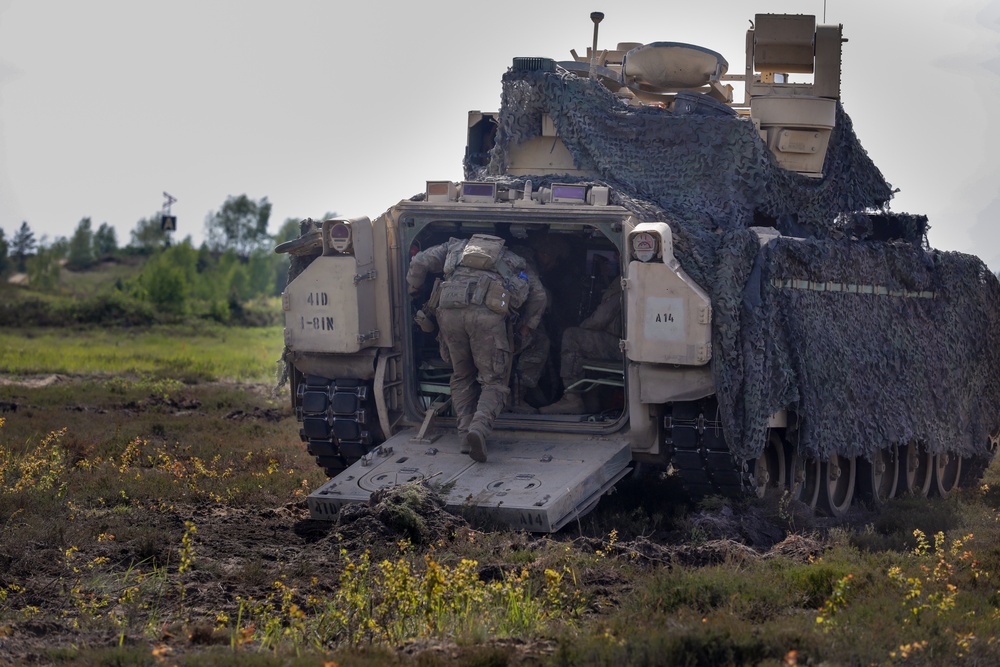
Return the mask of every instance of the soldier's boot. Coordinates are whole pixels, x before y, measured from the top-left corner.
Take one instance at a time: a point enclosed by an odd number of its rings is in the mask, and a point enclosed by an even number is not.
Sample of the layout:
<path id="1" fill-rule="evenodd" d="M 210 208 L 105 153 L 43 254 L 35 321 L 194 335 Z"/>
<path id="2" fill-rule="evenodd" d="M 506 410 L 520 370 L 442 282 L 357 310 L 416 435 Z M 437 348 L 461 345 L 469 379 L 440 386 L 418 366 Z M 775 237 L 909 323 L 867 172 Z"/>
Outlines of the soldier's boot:
<path id="1" fill-rule="evenodd" d="M 477 426 L 473 425 L 463 439 L 463 450 L 467 449 L 472 459 L 481 463 L 487 461 L 486 440 L 487 434 Z"/>
<path id="2" fill-rule="evenodd" d="M 465 454 L 470 454 L 470 447 L 466 438 L 474 415 L 470 414 L 458 417 L 457 429 L 461 445 L 460 449 L 460 453 Z"/>
<path id="3" fill-rule="evenodd" d="M 538 414 L 538 409 L 532 406 L 525 401 L 525 397 L 529 389 L 525 387 L 520 386 L 513 398 L 512 404 L 507 408 L 507 412 L 518 414 Z"/>
<path id="4" fill-rule="evenodd" d="M 560 400 L 552 404 L 539 408 L 540 414 L 584 414 L 586 410 L 581 393 L 565 393 Z"/>

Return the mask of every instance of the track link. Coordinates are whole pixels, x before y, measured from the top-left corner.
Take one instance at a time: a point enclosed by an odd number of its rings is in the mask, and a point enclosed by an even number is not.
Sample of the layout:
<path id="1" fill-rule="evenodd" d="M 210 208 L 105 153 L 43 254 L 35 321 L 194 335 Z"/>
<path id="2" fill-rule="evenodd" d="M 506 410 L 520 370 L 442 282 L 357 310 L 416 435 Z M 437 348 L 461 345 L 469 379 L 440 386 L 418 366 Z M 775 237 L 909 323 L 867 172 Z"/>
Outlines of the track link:
<path id="1" fill-rule="evenodd" d="M 748 472 L 734 460 L 724 437 L 721 422 L 718 418 L 717 404 L 713 398 L 699 401 L 673 403 L 664 419 L 666 445 L 671 454 L 670 463 L 691 495 L 698 497 L 717 495 L 736 497 L 749 493 Z"/>
<path id="2" fill-rule="evenodd" d="M 327 475 L 334 476 L 369 452 L 372 447 L 372 436 L 368 428 L 369 411 L 366 407 L 369 394 L 369 386 L 357 379 L 331 379 L 308 374 L 295 390 L 295 416 L 301 424 L 300 437 L 307 445 L 307 449 Z"/>

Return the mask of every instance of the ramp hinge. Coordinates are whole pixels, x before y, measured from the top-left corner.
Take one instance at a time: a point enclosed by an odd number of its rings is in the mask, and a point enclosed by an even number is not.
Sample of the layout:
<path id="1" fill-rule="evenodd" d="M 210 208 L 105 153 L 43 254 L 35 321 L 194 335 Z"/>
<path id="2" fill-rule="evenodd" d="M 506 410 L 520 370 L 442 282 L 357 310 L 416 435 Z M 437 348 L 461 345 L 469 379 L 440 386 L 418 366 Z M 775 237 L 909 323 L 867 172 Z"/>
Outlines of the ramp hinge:
<path id="1" fill-rule="evenodd" d="M 377 340 L 380 336 L 380 332 L 376 329 L 364 334 L 359 334 L 357 338 L 359 344 L 362 344 L 368 341 Z"/>
<path id="2" fill-rule="evenodd" d="M 354 284 L 356 285 L 360 282 L 367 280 L 376 280 L 376 270 L 372 269 L 367 272 L 362 274 L 356 274 L 354 277 Z"/>

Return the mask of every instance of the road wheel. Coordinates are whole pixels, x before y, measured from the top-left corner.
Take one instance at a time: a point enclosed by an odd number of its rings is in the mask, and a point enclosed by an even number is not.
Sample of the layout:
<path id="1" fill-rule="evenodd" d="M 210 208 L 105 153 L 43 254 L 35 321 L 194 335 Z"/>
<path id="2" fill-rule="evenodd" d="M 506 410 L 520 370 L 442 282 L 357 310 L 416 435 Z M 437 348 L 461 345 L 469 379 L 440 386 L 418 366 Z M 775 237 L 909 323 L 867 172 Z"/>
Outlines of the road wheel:
<path id="1" fill-rule="evenodd" d="M 784 444 L 778 432 L 772 429 L 769 434 L 768 441 L 760 456 L 752 461 L 750 465 L 750 483 L 755 494 L 761 498 L 775 492 L 779 493 L 786 488 L 786 466 Z"/>
<path id="2" fill-rule="evenodd" d="M 919 442 L 911 441 L 901 448 L 897 495 L 908 494 L 924 497 L 928 495 L 933 479 L 933 458 Z"/>
<path id="3" fill-rule="evenodd" d="M 808 459 L 798 453 L 793 453 L 791 463 L 789 467 L 789 490 L 792 497 L 813 509 L 817 508 L 820 486 L 820 461 L 816 459 Z"/>
<path id="4" fill-rule="evenodd" d="M 962 458 L 955 454 L 944 452 L 933 456 L 934 479 L 931 489 L 933 495 L 944 498 L 950 496 L 959 485 L 962 467 Z"/>
<path id="5" fill-rule="evenodd" d="M 898 480 L 899 450 L 894 443 L 892 446 L 875 452 L 870 460 L 863 458 L 857 459 L 857 480 L 859 497 L 873 506 L 878 507 L 882 506 L 895 494 Z"/>
<path id="6" fill-rule="evenodd" d="M 856 481 L 856 461 L 854 457 L 847 457 L 835 454 L 822 464 L 821 470 L 820 509 L 831 517 L 840 518 L 846 515 L 852 503 Z"/>

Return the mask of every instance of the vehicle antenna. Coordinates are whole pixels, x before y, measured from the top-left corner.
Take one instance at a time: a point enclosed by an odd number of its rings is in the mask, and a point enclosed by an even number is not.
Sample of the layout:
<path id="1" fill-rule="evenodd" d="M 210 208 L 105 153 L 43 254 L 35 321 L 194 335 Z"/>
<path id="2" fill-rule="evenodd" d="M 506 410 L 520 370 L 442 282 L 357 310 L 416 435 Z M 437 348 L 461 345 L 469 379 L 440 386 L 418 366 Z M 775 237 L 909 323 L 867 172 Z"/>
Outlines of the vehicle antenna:
<path id="1" fill-rule="evenodd" d="M 598 28 L 605 15 L 601 12 L 592 12 L 590 16 L 594 24 L 593 43 L 591 54 L 590 72 L 589 74 L 590 78 L 594 78 L 597 61 Z"/>

